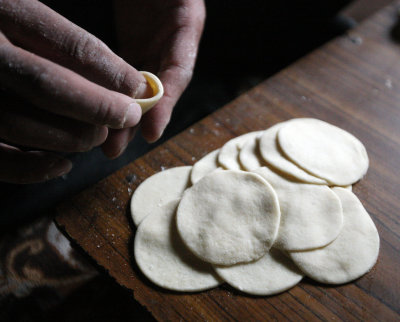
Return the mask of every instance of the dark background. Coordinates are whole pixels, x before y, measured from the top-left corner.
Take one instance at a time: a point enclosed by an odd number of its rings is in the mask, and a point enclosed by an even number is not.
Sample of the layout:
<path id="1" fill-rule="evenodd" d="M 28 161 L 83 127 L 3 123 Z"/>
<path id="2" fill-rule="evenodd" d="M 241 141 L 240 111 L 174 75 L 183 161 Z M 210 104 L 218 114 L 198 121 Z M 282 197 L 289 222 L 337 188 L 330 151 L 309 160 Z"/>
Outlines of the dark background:
<path id="1" fill-rule="evenodd" d="M 192 82 L 176 106 L 171 121 L 162 139 L 157 143 L 149 145 L 138 135 L 129 146 L 126 153 L 116 160 L 111 161 L 104 157 L 99 149 L 85 153 L 68 156 L 74 163 L 74 169 L 65 177 L 41 184 L 25 185 L 0 184 L 1 215 L 0 220 L 0 234 L 9 233 L 15 228 L 33 220 L 39 216 L 54 214 L 54 208 L 57 203 L 93 184 L 125 165 L 230 101 L 240 94 L 332 38 L 342 33 L 354 23 L 352 19 L 336 13 L 349 1 L 342 0 L 316 1 L 258 1 L 240 1 L 212 0 L 207 2 L 207 20 L 203 37 L 200 46 L 199 55 Z M 100 275 L 74 292 L 67 299 L 55 298 L 53 293 L 49 294 L 44 290 L 37 290 L 31 296 L 21 299 L 11 297 L 0 302 L 0 320 L 11 321 L 120 321 L 127 317 L 143 320 L 151 320 L 149 313 L 132 300 L 132 294 L 119 286 L 105 274 Z M 101 39 L 117 52 L 112 15 L 112 1 L 76 0 L 65 1 L 45 0 L 46 4 Z"/>

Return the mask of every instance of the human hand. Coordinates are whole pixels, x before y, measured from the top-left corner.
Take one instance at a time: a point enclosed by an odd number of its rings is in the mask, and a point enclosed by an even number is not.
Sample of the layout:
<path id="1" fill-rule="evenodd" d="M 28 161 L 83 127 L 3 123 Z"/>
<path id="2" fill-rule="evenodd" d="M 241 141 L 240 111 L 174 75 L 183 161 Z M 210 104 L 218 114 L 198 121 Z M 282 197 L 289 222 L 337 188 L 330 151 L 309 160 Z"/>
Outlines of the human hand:
<path id="1" fill-rule="evenodd" d="M 3 90 L 0 111 L 0 172 L 0 181 L 19 183 L 39 182 L 62 175 L 71 169 L 71 162 L 51 152 L 77 152 L 86 151 L 103 143 L 106 139 L 112 141 L 103 147 L 105 154 L 111 157 L 118 156 L 125 143 L 119 136 L 108 135 L 108 128 L 117 129 L 126 128 L 131 136 L 141 117 L 141 108 L 131 97 L 145 97 L 149 89 L 143 76 L 136 70 L 116 55 L 102 42 L 36 0 L 2 0 L 0 4 L 0 86 Z M 23 146 L 29 149 L 20 150 L 16 146 Z M 47 152 L 30 151 L 33 149 L 39 149 Z"/>
<path id="2" fill-rule="evenodd" d="M 164 89 L 164 96 L 156 106 L 143 116 L 141 123 L 141 131 L 146 140 L 150 142 L 156 141 L 162 134 L 169 121 L 174 106 L 191 79 L 196 58 L 199 42 L 203 29 L 205 17 L 205 8 L 203 0 L 171 0 L 167 1 L 161 0 L 115 0 L 116 12 L 116 25 L 119 38 L 121 56 L 134 66 L 151 72 L 157 75 L 163 83 Z"/>

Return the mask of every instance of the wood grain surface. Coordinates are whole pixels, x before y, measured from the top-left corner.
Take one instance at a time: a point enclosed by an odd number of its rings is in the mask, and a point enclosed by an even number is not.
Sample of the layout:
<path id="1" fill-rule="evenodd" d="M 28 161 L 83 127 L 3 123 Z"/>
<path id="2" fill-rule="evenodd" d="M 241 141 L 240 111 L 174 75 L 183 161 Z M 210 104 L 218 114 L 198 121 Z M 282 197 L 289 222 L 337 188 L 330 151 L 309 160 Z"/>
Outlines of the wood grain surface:
<path id="1" fill-rule="evenodd" d="M 94 186 L 60 205 L 56 222 L 67 234 L 120 284 L 133 290 L 134 298 L 143 305 L 159 320 L 270 320 L 337 320 L 400 321 L 400 314 L 400 219 L 400 184 L 400 46 L 393 37 L 396 30 L 398 3 L 384 9 L 354 30 L 317 50 L 238 98 L 188 129 Z M 354 191 L 372 217 L 380 234 L 381 244 L 379 259 L 373 270 L 353 283 L 332 287 L 316 283 L 306 278 L 296 287 L 279 295 L 268 297 L 251 297 L 224 286 L 205 292 L 190 294 L 181 294 L 163 290 L 155 286 L 140 273 L 133 260 L 132 245 L 135 229 L 130 219 L 129 208 L 130 197 L 137 186 L 148 177 L 163 169 L 183 165 L 190 165 L 212 150 L 218 148 L 232 137 L 251 131 L 264 129 L 278 122 L 296 117 L 316 117 L 342 127 L 357 136 L 366 146 L 370 159 L 370 168 L 365 178 L 354 186 Z"/>

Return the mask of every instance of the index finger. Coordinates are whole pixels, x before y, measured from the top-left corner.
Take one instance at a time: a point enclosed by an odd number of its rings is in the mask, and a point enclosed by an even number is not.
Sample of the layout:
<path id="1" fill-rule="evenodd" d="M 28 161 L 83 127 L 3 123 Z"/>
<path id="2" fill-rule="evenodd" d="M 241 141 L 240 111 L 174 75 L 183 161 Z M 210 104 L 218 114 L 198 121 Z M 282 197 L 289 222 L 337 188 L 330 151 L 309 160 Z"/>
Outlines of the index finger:
<path id="1" fill-rule="evenodd" d="M 110 50 L 104 43 L 88 32 L 69 21 L 39 1 L 25 0 L 6 0 L 0 2 L 0 27 L 11 41 L 27 50 L 76 72 L 90 80 L 109 89 L 120 92 L 131 97 L 144 97 L 149 91 L 145 78 L 139 72 Z"/>
<path id="2" fill-rule="evenodd" d="M 164 86 L 164 96 L 155 107 L 154 107 L 142 117 L 142 134 L 147 141 L 152 142 L 158 140 L 161 136 L 170 119 L 173 108 L 191 80 L 199 43 L 203 28 L 205 11 L 202 1 L 190 2 L 190 8 L 188 8 L 188 19 L 185 20 L 185 24 L 176 30 L 173 37 L 168 44 L 169 48 L 164 54 L 157 74 Z"/>

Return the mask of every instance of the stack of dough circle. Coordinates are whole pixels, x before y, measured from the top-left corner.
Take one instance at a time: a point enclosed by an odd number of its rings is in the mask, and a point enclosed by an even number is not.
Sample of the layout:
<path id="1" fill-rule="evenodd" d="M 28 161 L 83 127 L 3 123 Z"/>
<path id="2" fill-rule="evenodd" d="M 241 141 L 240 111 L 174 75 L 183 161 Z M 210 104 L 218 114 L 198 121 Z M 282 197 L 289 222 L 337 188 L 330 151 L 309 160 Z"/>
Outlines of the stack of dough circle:
<path id="1" fill-rule="evenodd" d="M 295 178 L 300 181 L 309 183 L 318 184 L 324 184 L 328 183 L 324 180 L 311 175 L 284 157 L 281 153 L 277 144 L 276 139 L 277 134 L 280 129 L 292 121 L 286 121 L 288 122 L 279 123 L 270 128 L 264 132 L 260 138 L 259 147 L 262 158 L 270 165 L 286 174 Z"/>
<path id="2" fill-rule="evenodd" d="M 156 208 L 161 206 L 167 202 L 181 197 L 186 188 L 189 186 L 190 175 L 192 167 L 190 166 L 185 166 L 181 167 L 177 167 L 162 171 L 146 179 L 135 191 L 131 200 L 131 213 L 133 221 L 136 226 L 149 214 L 153 212 Z"/>
<path id="3" fill-rule="evenodd" d="M 270 248 L 275 240 L 279 224 L 280 212 L 277 197 L 270 185 L 258 175 L 241 171 L 230 171 L 217 171 L 203 178 L 190 189 L 185 192 L 179 205 L 177 213 L 177 222 L 178 230 L 184 242 L 192 252 L 202 259 L 213 264 L 228 265 L 255 260 L 263 256 Z"/>
<path id="4" fill-rule="evenodd" d="M 136 233 L 134 248 L 135 259 L 142 272 L 153 282 L 159 286 L 172 290 L 179 291 L 200 291 L 217 286 L 220 282 L 210 264 L 203 262 L 196 257 L 185 247 L 176 231 L 175 220 L 175 213 L 179 200 L 174 200 L 164 205 L 155 212 L 146 217 L 140 225 Z"/>
<path id="5" fill-rule="evenodd" d="M 136 189 L 131 202 L 132 218 L 138 227 L 134 245 L 136 262 L 146 277 L 159 286 L 176 291 L 200 291 L 214 287 L 223 281 L 242 292 L 259 296 L 280 293 L 299 283 L 304 275 L 322 283 L 335 284 L 347 283 L 360 277 L 371 269 L 377 260 L 379 249 L 379 235 L 373 222 L 357 197 L 351 191 L 352 185 L 366 173 L 368 166 L 368 156 L 362 143 L 352 135 L 334 126 L 315 119 L 294 119 L 277 124 L 266 130 L 247 133 L 225 143 L 221 148 L 211 152 L 191 166 L 173 168 L 159 173 L 147 179 Z"/>
<path id="6" fill-rule="evenodd" d="M 256 137 L 262 133 L 262 131 L 258 131 L 254 132 L 251 132 L 237 137 L 227 142 L 220 150 L 218 157 L 218 163 L 224 168 L 230 170 L 240 170 L 241 168 L 239 161 L 239 152 L 242 146 L 249 140 Z"/>
<path id="7" fill-rule="evenodd" d="M 287 157 L 302 168 L 318 177 L 325 179 L 331 184 L 340 186 L 344 186 L 352 184 L 356 182 L 364 176 L 368 168 L 369 163 L 367 153 L 365 148 L 359 140 L 349 133 L 337 127 L 320 120 L 303 118 L 305 119 L 296 119 L 289 122 L 279 130 L 277 138 L 280 146 Z"/>
<path id="8" fill-rule="evenodd" d="M 254 138 L 249 139 L 243 146 L 240 151 L 239 156 L 239 160 L 241 165 L 244 170 L 250 171 L 254 170 L 265 165 L 263 161 L 259 152 L 258 145 L 258 137 L 254 137 Z"/>

